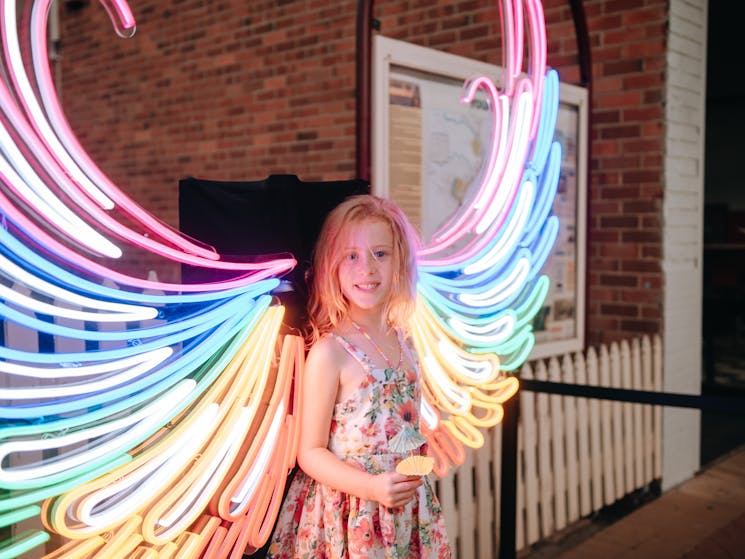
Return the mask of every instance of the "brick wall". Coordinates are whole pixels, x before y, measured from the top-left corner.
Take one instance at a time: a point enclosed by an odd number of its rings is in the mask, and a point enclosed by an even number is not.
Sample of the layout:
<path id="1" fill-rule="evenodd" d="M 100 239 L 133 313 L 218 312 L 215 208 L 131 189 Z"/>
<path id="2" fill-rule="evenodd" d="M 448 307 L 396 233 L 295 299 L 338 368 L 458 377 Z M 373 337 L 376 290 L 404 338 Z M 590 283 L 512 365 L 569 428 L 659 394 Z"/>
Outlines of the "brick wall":
<path id="1" fill-rule="evenodd" d="M 255 180 L 273 173 L 293 173 L 305 180 L 351 179 L 355 172 L 355 19 L 357 2 L 329 0 L 134 1 L 130 1 L 139 27 L 133 40 L 116 38 L 103 9 L 94 1 L 75 11 L 61 6 L 61 60 L 58 65 L 58 82 L 69 119 L 84 145 L 106 173 L 140 204 L 173 226 L 177 224 L 177 181 L 187 175 L 222 180 Z M 588 344 L 623 338 L 641 332 L 660 332 L 663 283 L 661 269 L 661 203 L 663 192 L 663 106 L 667 0 L 590 0 L 584 2 L 591 45 L 593 81 L 588 250 Z M 498 3 L 475 0 L 377 0 L 374 14 L 387 36 L 497 64 L 501 63 Z M 567 83 L 577 83 L 580 78 L 572 14 L 567 1 L 544 1 L 549 39 L 548 61 Z M 122 266 L 135 275 L 154 267 L 163 279 L 175 279 L 178 269 L 153 260 L 131 259 Z"/>
<path id="2" fill-rule="evenodd" d="M 653 333 L 661 331 L 663 279 L 661 266 L 664 126 L 662 99 L 665 75 L 665 39 L 667 8 L 665 1 L 649 2 L 628 0 L 584 2 L 590 36 L 593 76 L 590 191 L 588 310 L 589 314 L 588 331 L 590 343 L 612 341 L 638 332 Z"/>

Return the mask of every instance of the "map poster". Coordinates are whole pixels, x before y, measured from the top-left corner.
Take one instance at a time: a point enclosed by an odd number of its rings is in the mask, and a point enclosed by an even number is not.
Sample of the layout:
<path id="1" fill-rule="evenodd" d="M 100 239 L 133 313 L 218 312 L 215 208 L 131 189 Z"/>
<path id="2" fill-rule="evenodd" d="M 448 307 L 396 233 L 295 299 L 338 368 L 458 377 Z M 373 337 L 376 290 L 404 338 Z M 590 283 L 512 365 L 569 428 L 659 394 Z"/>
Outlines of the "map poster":
<path id="1" fill-rule="evenodd" d="M 459 104 L 462 82 L 451 79 L 432 79 L 432 75 L 422 76 L 416 72 L 403 70 L 399 72 L 392 71 L 390 78 L 389 128 L 390 132 L 390 196 L 402 207 L 414 224 L 418 226 L 426 244 L 434 233 L 463 205 L 472 189 L 479 181 L 491 132 L 491 120 L 488 106 L 482 95 L 469 104 Z"/>
<path id="2" fill-rule="evenodd" d="M 477 96 L 470 104 L 460 103 L 464 80 L 417 69 L 391 64 L 388 77 L 387 115 L 388 195 L 401 206 L 420 231 L 425 244 L 466 203 L 479 184 L 492 131 L 492 117 L 486 98 Z M 560 221 L 559 234 L 553 250 L 541 272 L 550 278 L 549 292 L 533 323 L 537 343 L 530 358 L 538 358 L 582 348 L 584 333 L 584 265 L 585 189 L 582 127 L 586 98 L 583 90 L 562 84 L 562 94 L 554 139 L 562 146 L 561 176 L 552 211 Z"/>

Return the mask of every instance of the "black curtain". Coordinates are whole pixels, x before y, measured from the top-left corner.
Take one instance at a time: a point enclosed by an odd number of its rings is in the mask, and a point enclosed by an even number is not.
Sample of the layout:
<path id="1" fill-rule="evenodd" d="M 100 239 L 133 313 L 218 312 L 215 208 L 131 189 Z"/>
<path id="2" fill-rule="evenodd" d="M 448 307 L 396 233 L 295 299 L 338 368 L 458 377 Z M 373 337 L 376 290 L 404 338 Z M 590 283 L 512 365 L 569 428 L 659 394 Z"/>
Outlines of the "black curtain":
<path id="1" fill-rule="evenodd" d="M 306 316 L 307 290 L 305 274 L 309 267 L 314 246 L 321 226 L 329 211 L 350 195 L 369 193 L 369 183 L 362 180 L 304 182 L 294 175 L 273 175 L 258 181 L 218 181 L 189 177 L 179 181 L 179 204 L 180 230 L 194 239 L 213 246 L 226 259 L 246 261 L 290 255 L 298 261 L 298 265 L 282 279 L 282 284 L 275 294 L 286 308 L 285 324 L 290 328 L 302 329 Z M 186 265 L 182 265 L 182 282 L 187 283 L 228 279 L 236 274 Z"/>

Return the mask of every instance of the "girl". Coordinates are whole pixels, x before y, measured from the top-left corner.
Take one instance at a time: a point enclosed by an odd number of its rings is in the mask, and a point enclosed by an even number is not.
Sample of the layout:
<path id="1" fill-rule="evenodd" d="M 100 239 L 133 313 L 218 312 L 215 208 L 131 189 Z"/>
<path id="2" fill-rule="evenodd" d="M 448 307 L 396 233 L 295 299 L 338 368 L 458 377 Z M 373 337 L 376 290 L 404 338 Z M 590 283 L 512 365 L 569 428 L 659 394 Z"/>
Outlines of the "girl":
<path id="1" fill-rule="evenodd" d="M 417 361 L 403 334 L 415 302 L 417 237 L 402 211 L 388 200 L 368 195 L 349 197 L 330 213 L 320 233 L 314 256 L 309 312 L 312 330 L 303 383 L 301 433 L 297 459 L 300 468 L 290 486 L 269 547 L 269 558 L 450 558 L 450 553 L 441 510 L 428 478 L 397 473 L 395 465 L 410 454 L 419 454 L 424 439 L 419 432 L 420 385 Z"/>

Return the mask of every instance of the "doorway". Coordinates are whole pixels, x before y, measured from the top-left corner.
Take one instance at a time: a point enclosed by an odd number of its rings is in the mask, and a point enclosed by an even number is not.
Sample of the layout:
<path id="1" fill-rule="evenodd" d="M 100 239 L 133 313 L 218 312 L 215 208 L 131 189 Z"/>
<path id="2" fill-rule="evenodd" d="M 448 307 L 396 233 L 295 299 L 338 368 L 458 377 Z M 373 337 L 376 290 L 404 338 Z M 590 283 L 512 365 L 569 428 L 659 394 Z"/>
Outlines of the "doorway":
<path id="1" fill-rule="evenodd" d="M 739 70 L 741 62 L 736 46 L 745 9 L 741 3 L 710 2 L 708 20 L 705 167 L 704 194 L 703 321 L 702 394 L 745 396 L 745 186 L 741 163 L 745 154 L 745 78 Z M 701 467 L 745 443 L 745 417 L 705 411 L 701 414 Z"/>

